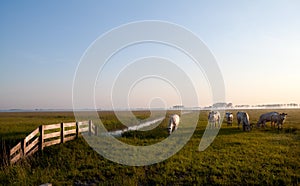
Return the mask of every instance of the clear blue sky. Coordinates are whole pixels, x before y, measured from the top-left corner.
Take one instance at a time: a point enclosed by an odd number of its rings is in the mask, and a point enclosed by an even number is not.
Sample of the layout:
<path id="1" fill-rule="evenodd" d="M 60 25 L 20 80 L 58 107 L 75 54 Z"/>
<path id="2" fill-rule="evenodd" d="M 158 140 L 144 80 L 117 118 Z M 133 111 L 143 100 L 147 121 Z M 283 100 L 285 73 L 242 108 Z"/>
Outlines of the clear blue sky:
<path id="1" fill-rule="evenodd" d="M 31 109 L 38 108 L 72 108 L 72 85 L 75 71 L 81 57 L 90 44 L 102 34 L 113 28 L 132 21 L 151 20 L 158 20 L 167 21 L 181 25 L 190 30 L 203 40 L 215 56 L 222 72 L 226 88 L 226 101 L 238 104 L 289 103 L 291 102 L 300 103 L 300 1 L 278 0 L 260 1 L 256 0 L 242 1 L 114 1 L 60 1 L 0 1 L 0 109 L 25 108 Z M 205 93 L 200 99 L 200 106 L 211 105 L 210 99 Z M 139 102 L 140 97 L 129 97 L 133 106 L 143 107 L 144 103 Z M 167 106 L 177 103 L 170 100 Z M 200 92 L 207 92 L 207 90 L 196 90 Z M 101 107 L 101 100 L 98 106 Z"/>

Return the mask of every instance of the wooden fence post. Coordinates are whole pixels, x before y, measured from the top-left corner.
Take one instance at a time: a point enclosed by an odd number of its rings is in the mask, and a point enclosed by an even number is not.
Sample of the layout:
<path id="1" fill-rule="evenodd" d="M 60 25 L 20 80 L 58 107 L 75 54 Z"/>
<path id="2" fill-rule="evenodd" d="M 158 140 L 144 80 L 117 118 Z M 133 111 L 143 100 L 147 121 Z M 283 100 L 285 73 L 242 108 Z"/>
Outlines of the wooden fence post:
<path id="1" fill-rule="evenodd" d="M 6 146 L 3 140 L 2 142 L 2 147 L 4 152 L 3 153 L 3 158 L 4 164 L 11 165 L 10 160 L 11 160 L 10 155 L 10 148 L 7 144 Z M 8 157 L 7 158 L 7 162 L 5 162 L 5 157 L 4 156 Z"/>
<path id="2" fill-rule="evenodd" d="M 41 125 L 39 127 L 39 134 L 40 132 L 39 141 L 39 150 L 41 150 L 42 151 L 44 147 L 44 127 L 45 126 Z"/>
<path id="3" fill-rule="evenodd" d="M 61 128 L 60 126 L 61 130 L 61 143 L 64 143 L 64 125 L 65 124 L 61 123 Z"/>
<path id="4" fill-rule="evenodd" d="M 92 122 L 93 121 L 89 120 L 89 128 L 88 131 L 89 129 L 88 134 L 90 137 L 92 133 Z"/>
<path id="5" fill-rule="evenodd" d="M 26 155 L 26 136 L 21 142 L 21 144 L 22 156 L 25 157 Z"/>
<path id="6" fill-rule="evenodd" d="M 78 138 L 79 134 L 79 125 L 77 121 L 76 122 L 76 138 Z"/>
<path id="7" fill-rule="evenodd" d="M 95 136 L 98 136 L 98 127 L 99 126 L 95 125 Z"/>

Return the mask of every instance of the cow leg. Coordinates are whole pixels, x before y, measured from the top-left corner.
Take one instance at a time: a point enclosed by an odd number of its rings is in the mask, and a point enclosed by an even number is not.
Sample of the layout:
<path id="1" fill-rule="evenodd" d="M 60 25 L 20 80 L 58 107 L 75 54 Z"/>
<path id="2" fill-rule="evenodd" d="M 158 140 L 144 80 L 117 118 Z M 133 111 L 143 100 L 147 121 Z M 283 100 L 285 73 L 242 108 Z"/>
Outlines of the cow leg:
<path id="1" fill-rule="evenodd" d="M 244 121 L 243 123 L 243 131 L 247 131 L 247 126 L 248 126 Z"/>
<path id="2" fill-rule="evenodd" d="M 277 123 L 278 129 L 278 130 L 282 130 L 282 123 L 277 122 L 279 123 Z"/>

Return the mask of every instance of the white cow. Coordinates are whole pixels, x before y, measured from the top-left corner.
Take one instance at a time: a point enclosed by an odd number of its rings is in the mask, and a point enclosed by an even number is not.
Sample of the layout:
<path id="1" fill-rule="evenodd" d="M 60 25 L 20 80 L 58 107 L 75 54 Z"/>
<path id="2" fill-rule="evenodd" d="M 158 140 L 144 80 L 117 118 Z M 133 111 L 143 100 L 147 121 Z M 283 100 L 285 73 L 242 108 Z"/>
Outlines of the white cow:
<path id="1" fill-rule="evenodd" d="M 220 113 L 217 111 L 210 111 L 208 115 L 208 119 L 210 126 L 210 128 L 217 127 L 217 123 L 218 125 L 219 129 L 221 127 L 220 124 L 220 118 L 221 120 Z"/>
<path id="2" fill-rule="evenodd" d="M 170 134 L 174 131 L 177 130 L 180 120 L 180 117 L 176 114 L 172 115 L 171 115 L 169 119 L 168 129 L 168 133 Z"/>
<path id="3" fill-rule="evenodd" d="M 226 117 L 227 125 L 232 125 L 233 119 L 233 114 L 230 112 L 226 112 L 225 117 Z"/>
<path id="4" fill-rule="evenodd" d="M 241 122 L 242 123 L 243 129 L 243 131 L 250 131 L 251 129 L 249 118 L 249 115 L 245 112 L 237 112 L 237 117 L 238 125 L 238 129 Z"/>

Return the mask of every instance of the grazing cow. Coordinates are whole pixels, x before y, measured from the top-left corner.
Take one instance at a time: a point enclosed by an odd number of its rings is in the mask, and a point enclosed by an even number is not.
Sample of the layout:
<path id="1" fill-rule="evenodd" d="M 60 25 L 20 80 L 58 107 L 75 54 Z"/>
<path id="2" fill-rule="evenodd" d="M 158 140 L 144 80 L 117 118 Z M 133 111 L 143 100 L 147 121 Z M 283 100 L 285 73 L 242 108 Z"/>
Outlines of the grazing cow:
<path id="1" fill-rule="evenodd" d="M 210 111 L 208 116 L 208 120 L 211 128 L 216 127 L 217 127 L 217 122 L 218 124 L 219 129 L 220 127 L 220 118 L 221 120 L 220 113 L 217 111 Z"/>
<path id="2" fill-rule="evenodd" d="M 180 117 L 176 114 L 172 115 L 171 115 L 169 119 L 168 129 L 168 133 L 170 134 L 174 131 L 177 130 L 180 120 Z"/>
<path id="3" fill-rule="evenodd" d="M 278 130 L 283 128 L 282 127 L 282 126 L 286 118 L 287 113 L 286 115 L 286 113 L 281 113 L 278 115 L 272 115 L 271 118 L 271 127 L 273 122 L 274 123 L 274 127 L 275 127 L 275 123 L 277 124 Z"/>
<path id="4" fill-rule="evenodd" d="M 245 112 L 237 112 L 237 117 L 238 125 L 238 129 L 241 122 L 242 123 L 243 129 L 243 131 L 250 131 L 251 129 L 249 118 L 249 115 Z"/>
<path id="5" fill-rule="evenodd" d="M 257 123 L 257 127 L 260 127 L 262 124 L 264 128 L 266 126 L 266 122 L 271 122 L 271 127 L 273 122 L 271 120 L 272 115 L 274 117 L 275 115 L 279 115 L 279 113 L 277 112 L 267 112 L 269 113 L 262 114 L 260 117 L 258 122 Z"/>
<path id="6" fill-rule="evenodd" d="M 232 127 L 233 118 L 233 114 L 230 112 L 226 112 L 225 117 L 226 117 L 227 125 L 231 125 Z"/>

